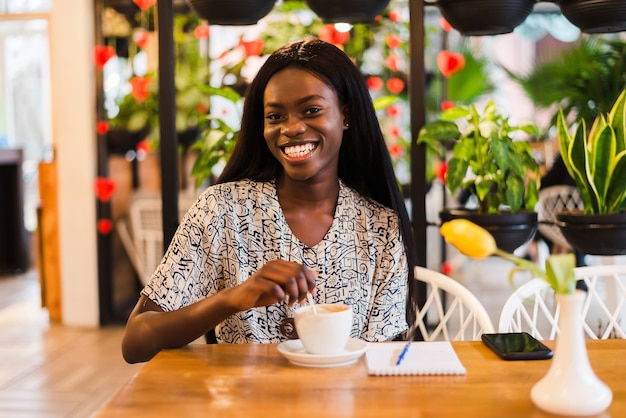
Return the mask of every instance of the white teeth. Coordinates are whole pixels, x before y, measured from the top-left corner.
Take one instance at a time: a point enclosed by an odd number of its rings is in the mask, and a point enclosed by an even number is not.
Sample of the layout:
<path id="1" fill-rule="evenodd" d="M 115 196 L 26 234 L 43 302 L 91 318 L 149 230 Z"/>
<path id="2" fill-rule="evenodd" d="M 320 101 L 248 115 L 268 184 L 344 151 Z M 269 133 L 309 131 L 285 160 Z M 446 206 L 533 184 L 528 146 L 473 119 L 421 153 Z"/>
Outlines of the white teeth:
<path id="1" fill-rule="evenodd" d="M 297 157 L 301 157 L 314 150 L 316 146 L 310 142 L 306 144 L 298 145 L 286 147 L 284 149 L 284 153 L 288 156 L 293 158 Z"/>

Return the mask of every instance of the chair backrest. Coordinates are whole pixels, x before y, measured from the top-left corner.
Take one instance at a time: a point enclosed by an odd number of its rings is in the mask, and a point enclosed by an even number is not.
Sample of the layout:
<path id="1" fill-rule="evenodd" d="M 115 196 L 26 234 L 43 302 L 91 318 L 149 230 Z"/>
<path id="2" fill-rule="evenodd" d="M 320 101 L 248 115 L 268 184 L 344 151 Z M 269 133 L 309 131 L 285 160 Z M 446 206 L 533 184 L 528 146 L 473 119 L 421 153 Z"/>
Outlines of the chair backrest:
<path id="1" fill-rule="evenodd" d="M 164 254 L 162 222 L 162 202 L 160 194 L 139 193 L 132 197 L 128 212 L 128 220 L 121 219 L 117 224 L 118 229 L 122 242 L 141 281 L 145 285 L 160 262 Z M 196 199 L 182 194 L 179 198 L 179 218 L 183 217 Z"/>
<path id="2" fill-rule="evenodd" d="M 612 338 L 626 338 L 626 265 L 599 265 L 593 266 L 576 267 L 575 272 L 576 278 L 584 281 L 588 289 L 588 294 L 583 307 L 583 315 L 585 319 L 585 331 L 590 337 L 603 339 Z"/>
<path id="3" fill-rule="evenodd" d="M 582 314 L 584 321 L 583 326 L 586 337 L 592 339 L 626 338 L 626 265 L 600 265 L 579 267 L 575 268 L 575 274 L 576 278 L 583 281 L 587 290 L 587 295 L 584 302 Z M 554 339 L 559 332 L 558 325 L 559 310 L 554 300 L 554 293 L 550 286 L 542 279 L 533 279 L 515 290 L 505 303 L 501 312 L 498 328 L 499 332 L 517 332 L 526 331 L 539 339 Z"/>
<path id="4" fill-rule="evenodd" d="M 450 277 L 438 272 L 416 265 L 415 270 L 416 280 L 426 283 L 426 302 L 418 313 L 415 326 L 420 332 L 425 341 L 444 340 L 450 341 L 455 340 L 479 340 L 482 333 L 493 333 L 494 329 L 492 322 L 485 308 L 472 292 L 461 284 Z"/>
<path id="5" fill-rule="evenodd" d="M 538 229 L 541 234 L 554 243 L 566 249 L 571 249 L 570 245 L 561 232 L 559 227 L 555 224 L 557 212 L 565 210 L 582 209 L 583 205 L 577 188 L 569 185 L 558 185 L 548 187 L 539 191 L 539 199 L 536 208 L 539 224 Z"/>
<path id="6" fill-rule="evenodd" d="M 554 292 L 548 283 L 544 280 L 540 278 L 534 278 L 518 287 L 506 301 L 501 311 L 498 327 L 499 332 L 520 332 L 525 331 L 529 333 L 537 339 L 554 339 L 558 333 L 558 324 L 559 310 L 555 303 Z"/>

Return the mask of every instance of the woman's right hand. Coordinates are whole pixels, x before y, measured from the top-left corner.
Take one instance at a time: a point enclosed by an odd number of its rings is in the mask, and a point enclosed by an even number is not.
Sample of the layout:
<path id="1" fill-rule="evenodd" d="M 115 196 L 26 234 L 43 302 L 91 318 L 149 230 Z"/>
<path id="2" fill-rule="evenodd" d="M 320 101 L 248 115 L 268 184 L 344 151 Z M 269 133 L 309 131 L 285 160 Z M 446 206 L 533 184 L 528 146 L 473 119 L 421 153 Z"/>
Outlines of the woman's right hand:
<path id="1" fill-rule="evenodd" d="M 288 298 L 291 304 L 303 301 L 306 297 L 308 291 L 315 295 L 315 283 L 316 277 L 315 273 L 304 265 L 294 262 L 279 259 L 268 262 L 236 288 L 232 289 L 230 293 L 233 303 L 240 312 L 255 307 L 268 306 Z"/>

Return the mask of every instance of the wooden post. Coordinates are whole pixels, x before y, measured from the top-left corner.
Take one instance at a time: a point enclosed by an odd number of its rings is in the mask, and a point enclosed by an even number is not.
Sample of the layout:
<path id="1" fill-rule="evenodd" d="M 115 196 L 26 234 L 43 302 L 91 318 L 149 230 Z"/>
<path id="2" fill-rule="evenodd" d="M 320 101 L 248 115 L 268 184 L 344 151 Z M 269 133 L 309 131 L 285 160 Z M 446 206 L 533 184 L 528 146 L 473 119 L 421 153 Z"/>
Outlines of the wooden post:
<path id="1" fill-rule="evenodd" d="M 38 258 L 42 306 L 48 309 L 50 321 L 62 321 L 62 302 L 60 272 L 58 210 L 58 189 L 56 161 L 51 162 L 43 162 L 39 164 L 39 190 L 41 202 L 38 223 Z"/>

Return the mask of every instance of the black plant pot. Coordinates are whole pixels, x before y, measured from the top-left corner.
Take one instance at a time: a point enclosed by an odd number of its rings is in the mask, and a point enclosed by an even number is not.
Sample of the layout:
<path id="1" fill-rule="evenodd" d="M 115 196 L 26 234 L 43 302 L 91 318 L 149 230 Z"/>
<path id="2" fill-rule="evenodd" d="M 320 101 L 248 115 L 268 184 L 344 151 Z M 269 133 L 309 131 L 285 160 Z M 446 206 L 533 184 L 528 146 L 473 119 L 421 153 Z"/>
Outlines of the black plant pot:
<path id="1" fill-rule="evenodd" d="M 186 0 L 192 10 L 202 18 L 207 20 L 211 25 L 254 25 L 263 17 L 271 11 L 277 0 Z"/>
<path id="2" fill-rule="evenodd" d="M 559 6 L 563 15 L 572 23 L 584 32 L 589 33 L 603 33 L 618 32 L 626 30 L 626 1 L 622 0 L 557 0 L 556 2 Z"/>
<path id="3" fill-rule="evenodd" d="M 491 233 L 494 238 L 499 249 L 512 253 L 516 249 L 527 242 L 534 236 L 538 225 L 537 212 L 522 212 L 514 214 L 505 212 L 494 214 L 479 214 L 475 210 L 461 209 L 447 209 L 440 212 L 440 219 L 442 223 L 455 219 L 466 219 L 482 227 Z"/>
<path id="4" fill-rule="evenodd" d="M 604 255 L 626 255 L 626 213 L 601 215 L 591 214 L 585 214 L 581 211 L 563 211 L 556 214 L 557 223 L 562 233 L 572 247 L 581 254 Z"/>
<path id="5" fill-rule="evenodd" d="M 149 126 L 139 131 L 130 131 L 126 129 L 115 128 L 108 131 L 107 136 L 107 147 L 109 154 L 124 155 L 128 152 L 136 149 L 138 144 L 145 139 L 150 131 Z"/>
<path id="6" fill-rule="evenodd" d="M 515 27 L 521 24 L 532 11 L 536 0 L 439 0 L 434 2 L 446 20 L 463 35 L 470 36 L 496 35 L 512 32 Z"/>
<path id="7" fill-rule="evenodd" d="M 326 23 L 337 23 L 342 22 L 354 24 L 359 23 L 370 23 L 385 9 L 391 0 L 306 0 L 307 5 L 314 12 Z"/>

